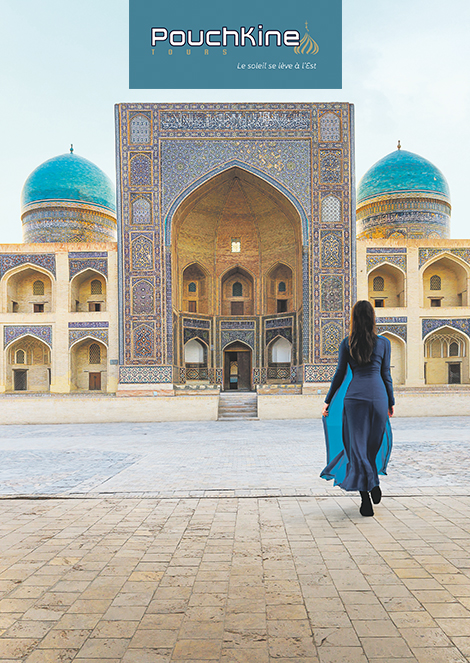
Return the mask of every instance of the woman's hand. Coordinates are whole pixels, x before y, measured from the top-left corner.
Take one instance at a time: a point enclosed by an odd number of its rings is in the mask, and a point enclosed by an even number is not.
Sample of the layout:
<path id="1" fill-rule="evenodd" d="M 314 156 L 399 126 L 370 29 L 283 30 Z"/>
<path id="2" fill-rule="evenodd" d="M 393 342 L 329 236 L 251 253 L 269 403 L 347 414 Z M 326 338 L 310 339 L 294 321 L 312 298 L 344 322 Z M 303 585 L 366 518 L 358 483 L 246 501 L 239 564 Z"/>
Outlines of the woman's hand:
<path id="1" fill-rule="evenodd" d="M 392 417 L 394 414 L 394 406 L 390 406 L 392 407 L 389 407 L 388 411 L 389 417 Z"/>
<path id="2" fill-rule="evenodd" d="M 327 417 L 328 415 L 328 404 L 324 402 L 322 410 L 322 415 L 323 417 Z"/>

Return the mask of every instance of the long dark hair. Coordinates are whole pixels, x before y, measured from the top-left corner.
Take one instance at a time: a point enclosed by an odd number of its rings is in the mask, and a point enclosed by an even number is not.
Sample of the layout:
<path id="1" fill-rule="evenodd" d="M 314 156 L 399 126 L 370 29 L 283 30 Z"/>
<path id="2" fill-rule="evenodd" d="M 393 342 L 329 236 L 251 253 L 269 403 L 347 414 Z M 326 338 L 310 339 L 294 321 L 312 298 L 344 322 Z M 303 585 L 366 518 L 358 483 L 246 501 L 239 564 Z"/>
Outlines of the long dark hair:
<path id="1" fill-rule="evenodd" d="M 359 300 L 354 304 L 351 314 L 351 319 L 349 339 L 349 348 L 351 356 L 359 365 L 369 364 L 377 336 L 376 330 L 375 313 L 374 309 L 368 300 Z"/>

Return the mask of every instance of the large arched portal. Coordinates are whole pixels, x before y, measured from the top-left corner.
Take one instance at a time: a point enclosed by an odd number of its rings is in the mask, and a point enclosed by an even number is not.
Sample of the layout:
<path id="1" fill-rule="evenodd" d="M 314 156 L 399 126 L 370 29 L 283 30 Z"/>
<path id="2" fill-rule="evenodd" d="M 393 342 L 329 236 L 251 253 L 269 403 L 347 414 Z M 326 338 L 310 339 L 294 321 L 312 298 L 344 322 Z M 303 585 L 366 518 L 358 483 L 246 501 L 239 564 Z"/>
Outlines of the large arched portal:
<path id="1" fill-rule="evenodd" d="M 184 346 L 190 334 L 187 330 L 196 328 L 205 333 L 210 355 L 208 364 L 213 372 L 212 381 L 222 383 L 227 390 L 231 384 L 227 374 L 227 353 L 224 349 L 230 342 L 242 339 L 249 350 L 249 362 L 243 354 L 239 361 L 249 366 L 250 378 L 238 380 L 236 384 L 253 385 L 253 375 L 261 376 L 261 368 L 267 368 L 266 348 L 272 340 L 272 328 L 285 326 L 294 348 L 292 363 L 301 363 L 295 354 L 301 346 L 299 330 L 302 306 L 302 228 L 299 213 L 283 193 L 261 178 L 239 167 L 234 167 L 217 175 L 194 190 L 179 206 L 172 219 L 172 262 L 173 300 L 177 341 L 175 345 L 177 366 L 185 367 Z"/>

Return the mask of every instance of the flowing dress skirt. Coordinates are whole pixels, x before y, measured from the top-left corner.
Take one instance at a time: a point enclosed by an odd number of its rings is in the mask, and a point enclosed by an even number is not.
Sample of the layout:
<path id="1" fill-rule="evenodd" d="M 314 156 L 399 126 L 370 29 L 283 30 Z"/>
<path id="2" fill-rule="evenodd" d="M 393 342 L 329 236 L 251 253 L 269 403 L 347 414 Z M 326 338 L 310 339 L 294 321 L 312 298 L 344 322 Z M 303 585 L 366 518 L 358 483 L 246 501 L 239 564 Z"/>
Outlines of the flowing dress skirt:
<path id="1" fill-rule="evenodd" d="M 328 480 L 333 479 L 335 484 L 348 491 L 369 491 L 379 484 L 378 474 L 385 475 L 392 448 L 392 433 L 388 415 L 388 401 L 383 383 L 376 389 L 366 398 L 361 398 L 360 389 L 348 389 L 353 376 L 349 366 L 343 382 L 330 403 L 327 417 L 323 417 L 327 454 L 327 465 L 320 476 Z"/>

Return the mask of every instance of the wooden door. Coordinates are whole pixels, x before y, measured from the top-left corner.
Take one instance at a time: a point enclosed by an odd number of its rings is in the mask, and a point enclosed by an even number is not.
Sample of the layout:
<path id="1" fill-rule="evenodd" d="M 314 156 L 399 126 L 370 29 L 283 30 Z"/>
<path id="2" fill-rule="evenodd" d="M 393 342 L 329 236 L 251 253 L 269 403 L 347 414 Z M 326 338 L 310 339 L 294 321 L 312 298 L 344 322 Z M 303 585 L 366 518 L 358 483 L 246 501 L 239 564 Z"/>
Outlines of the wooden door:
<path id="1" fill-rule="evenodd" d="M 101 390 L 101 373 L 99 372 L 90 372 L 89 375 L 89 390 Z"/>
<path id="2" fill-rule="evenodd" d="M 238 390 L 242 390 L 247 391 L 251 390 L 251 351 L 243 351 L 238 353 Z"/>
<path id="3" fill-rule="evenodd" d="M 17 391 L 23 390 L 27 390 L 27 370 L 14 370 L 14 390 Z"/>

